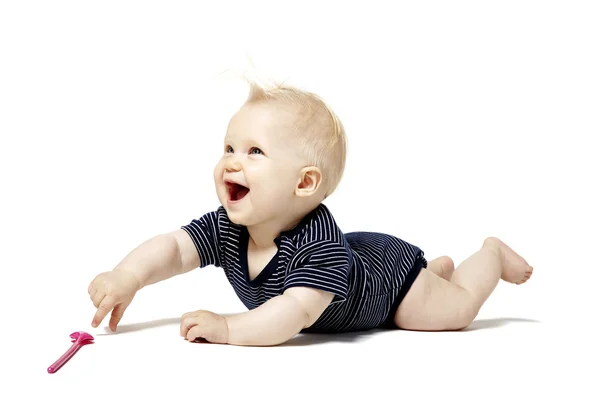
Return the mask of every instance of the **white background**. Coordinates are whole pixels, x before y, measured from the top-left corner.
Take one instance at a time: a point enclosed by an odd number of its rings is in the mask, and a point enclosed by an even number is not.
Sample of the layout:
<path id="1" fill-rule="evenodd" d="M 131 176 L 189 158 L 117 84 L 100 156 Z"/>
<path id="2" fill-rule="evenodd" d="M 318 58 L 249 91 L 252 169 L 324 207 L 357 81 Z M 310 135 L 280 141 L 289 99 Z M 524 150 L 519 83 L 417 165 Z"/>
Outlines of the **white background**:
<path id="1" fill-rule="evenodd" d="M 170 398 L 342 398 L 352 393 L 365 398 L 530 398 L 551 393 L 582 399 L 597 396 L 598 345 L 593 326 L 598 317 L 599 164 L 600 102 L 600 13 L 595 2 L 568 1 L 440 2 L 297 2 L 103 1 L 5 1 L 0 6 L 0 116 L 2 316 L 1 398 L 139 398 L 154 394 Z M 228 120 L 246 96 L 246 87 L 230 73 L 246 68 L 248 54 L 262 73 L 318 93 L 332 106 L 345 124 L 349 141 L 347 168 L 340 188 L 327 202 L 343 231 L 370 230 L 392 233 L 423 248 L 429 259 L 448 254 L 459 264 L 491 234 L 502 238 L 536 267 L 531 281 L 518 287 L 501 282 L 467 332 L 433 333 L 396 331 L 327 336 L 299 336 L 287 346 L 261 348 L 192 344 L 178 337 L 180 315 L 200 308 L 226 313 L 244 310 L 220 270 L 210 267 L 143 289 L 126 312 L 119 334 L 106 334 L 108 319 L 96 330 L 90 325 L 95 310 L 86 289 L 96 274 L 113 268 L 132 249 L 153 235 L 176 229 L 218 206 L 212 176 Z M 70 345 L 69 333 L 84 330 L 97 338 L 54 375 L 45 371 Z"/>

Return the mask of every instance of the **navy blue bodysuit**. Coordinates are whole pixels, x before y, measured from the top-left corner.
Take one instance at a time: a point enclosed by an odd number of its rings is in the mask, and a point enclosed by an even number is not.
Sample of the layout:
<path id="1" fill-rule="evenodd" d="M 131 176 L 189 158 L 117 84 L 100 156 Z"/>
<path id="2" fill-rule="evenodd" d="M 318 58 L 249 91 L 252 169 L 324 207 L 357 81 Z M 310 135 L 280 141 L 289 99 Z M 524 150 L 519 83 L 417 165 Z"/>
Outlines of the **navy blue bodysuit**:
<path id="1" fill-rule="evenodd" d="M 239 298 L 248 309 L 254 309 L 273 297 L 280 295 L 290 287 L 301 286 L 319 289 L 333 293 L 333 301 L 314 324 L 302 332 L 346 332 L 393 326 L 393 319 L 395 311 L 421 269 L 428 266 L 422 249 L 391 235 L 372 232 L 352 232 L 344 234 L 339 228 L 329 210 L 324 204 L 320 204 L 290 231 L 282 232 L 275 240 L 278 250 L 268 264 L 254 280 L 249 280 L 247 254 L 249 235 L 245 226 L 232 223 L 222 205 L 215 211 L 210 212 L 182 227 L 191 237 L 199 254 L 201 268 L 211 264 L 222 269 Z"/>

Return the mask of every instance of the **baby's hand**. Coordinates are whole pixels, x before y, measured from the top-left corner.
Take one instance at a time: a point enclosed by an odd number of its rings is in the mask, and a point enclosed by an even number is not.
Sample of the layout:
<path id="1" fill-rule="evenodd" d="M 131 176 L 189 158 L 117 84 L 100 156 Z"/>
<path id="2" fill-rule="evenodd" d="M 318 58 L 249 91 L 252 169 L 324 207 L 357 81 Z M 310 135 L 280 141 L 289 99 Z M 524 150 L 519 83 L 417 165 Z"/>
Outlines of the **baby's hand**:
<path id="1" fill-rule="evenodd" d="M 111 318 L 109 324 L 110 329 L 114 332 L 126 309 L 133 299 L 140 286 L 138 281 L 131 272 L 115 270 L 98 274 L 88 287 L 88 292 L 97 310 L 92 322 L 92 327 L 97 327 L 112 309 Z"/>
<path id="2" fill-rule="evenodd" d="M 208 311 L 200 310 L 184 314 L 181 319 L 180 331 L 180 335 L 189 341 L 196 341 L 202 339 L 212 343 L 228 344 L 229 330 L 225 317 Z"/>

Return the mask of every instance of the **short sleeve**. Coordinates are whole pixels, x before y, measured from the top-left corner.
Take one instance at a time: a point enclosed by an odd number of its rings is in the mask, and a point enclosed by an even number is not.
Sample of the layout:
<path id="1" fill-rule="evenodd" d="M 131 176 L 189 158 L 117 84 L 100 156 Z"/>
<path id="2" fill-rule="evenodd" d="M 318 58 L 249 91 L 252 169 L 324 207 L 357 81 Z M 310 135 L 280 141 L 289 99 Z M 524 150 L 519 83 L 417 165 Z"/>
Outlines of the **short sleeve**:
<path id="1" fill-rule="evenodd" d="M 343 244 L 332 242 L 323 242 L 316 244 L 311 244 L 309 248 L 302 250 L 307 252 L 306 257 L 300 257 L 298 262 L 291 267 L 284 281 L 283 291 L 292 287 L 309 287 L 329 292 L 335 294 L 332 303 L 335 303 L 346 300 L 349 288 L 349 282 L 350 258 L 348 250 Z"/>
<path id="2" fill-rule="evenodd" d="M 198 252 L 200 260 L 200 268 L 210 265 L 221 266 L 221 260 L 219 248 L 220 231 L 219 228 L 219 215 L 218 211 L 214 211 L 205 214 L 198 219 L 194 219 L 188 224 L 180 227 L 187 232 L 191 238 Z"/>

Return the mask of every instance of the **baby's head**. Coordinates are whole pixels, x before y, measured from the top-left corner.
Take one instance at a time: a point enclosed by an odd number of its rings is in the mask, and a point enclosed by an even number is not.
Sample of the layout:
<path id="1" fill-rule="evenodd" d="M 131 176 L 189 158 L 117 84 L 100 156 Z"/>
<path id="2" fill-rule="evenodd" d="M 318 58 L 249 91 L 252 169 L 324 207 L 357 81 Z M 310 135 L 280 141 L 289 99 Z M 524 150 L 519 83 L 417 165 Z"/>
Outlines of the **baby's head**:
<path id="1" fill-rule="evenodd" d="M 313 209 L 336 190 L 343 174 L 346 155 L 346 137 L 343 125 L 327 104 L 315 94 L 291 86 L 275 85 L 267 89 L 250 80 L 250 92 L 246 101 L 230 121 L 224 141 L 223 156 L 215 167 L 214 176 L 218 197 L 232 221 L 246 225 L 263 220 L 293 213 L 300 215 Z"/>

